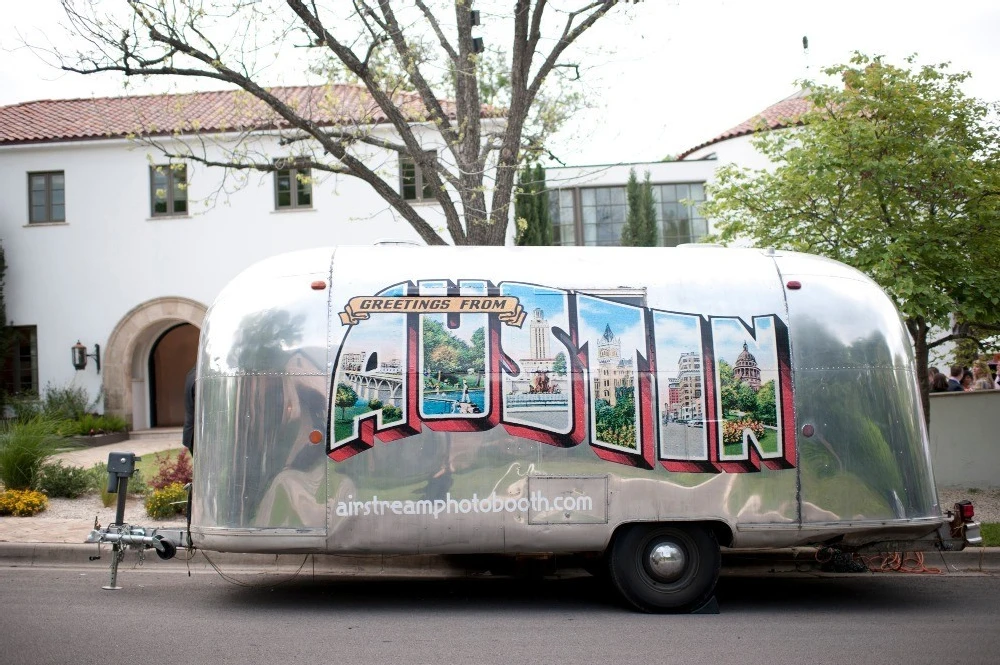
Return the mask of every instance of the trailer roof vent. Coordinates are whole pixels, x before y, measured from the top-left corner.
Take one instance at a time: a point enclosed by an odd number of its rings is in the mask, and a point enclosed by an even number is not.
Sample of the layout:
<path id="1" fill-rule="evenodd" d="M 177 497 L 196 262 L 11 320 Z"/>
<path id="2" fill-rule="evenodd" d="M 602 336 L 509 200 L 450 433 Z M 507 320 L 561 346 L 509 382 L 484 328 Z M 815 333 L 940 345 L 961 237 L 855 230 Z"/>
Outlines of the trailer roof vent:
<path id="1" fill-rule="evenodd" d="M 373 243 L 376 246 L 409 246 L 418 247 L 423 245 L 421 243 L 409 240 L 397 239 L 381 239 L 383 240 L 378 240 Z"/>

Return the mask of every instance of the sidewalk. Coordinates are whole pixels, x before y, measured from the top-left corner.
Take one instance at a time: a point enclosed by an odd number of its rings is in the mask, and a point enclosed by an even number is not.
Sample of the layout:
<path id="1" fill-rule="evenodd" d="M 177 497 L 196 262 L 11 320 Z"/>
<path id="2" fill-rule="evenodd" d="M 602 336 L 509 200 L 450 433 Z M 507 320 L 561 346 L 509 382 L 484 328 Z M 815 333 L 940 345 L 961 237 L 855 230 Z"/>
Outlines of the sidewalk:
<path id="1" fill-rule="evenodd" d="M 53 461 L 62 461 L 64 464 L 87 468 L 99 463 L 106 463 L 111 452 L 131 452 L 140 457 L 145 455 L 183 447 L 179 436 L 178 437 L 146 440 L 128 440 L 113 444 L 79 449 L 54 456 Z"/>
<path id="2" fill-rule="evenodd" d="M 143 565 L 152 565 L 161 570 L 213 571 L 213 563 L 226 572 L 243 572 L 292 574 L 304 566 L 312 573 L 353 576 L 377 576 L 438 577 L 463 576 L 480 572 L 455 563 L 462 557 L 422 556 L 265 555 L 259 554 L 195 553 L 190 560 L 183 549 L 171 561 L 161 561 L 152 550 L 146 550 Z M 110 563 L 111 546 L 100 546 L 101 560 L 90 561 L 99 553 L 98 545 L 84 542 L 94 525 L 95 518 L 104 526 L 114 521 L 115 509 L 114 505 L 108 508 L 80 509 L 75 517 L 63 518 L 42 514 L 31 517 L 0 517 L 0 567 L 76 566 L 106 572 Z M 723 575 L 820 574 L 813 548 L 791 548 L 773 551 L 723 550 Z M 924 565 L 948 574 L 1000 573 L 1000 548 L 971 548 L 961 552 L 924 552 Z M 107 460 L 111 452 L 132 452 L 140 456 L 180 447 L 180 440 L 168 438 L 159 440 L 129 441 L 60 454 L 56 458 L 67 464 L 88 467 Z M 131 496 L 126 504 L 125 523 L 148 527 L 186 529 L 185 520 L 155 521 L 147 517 L 141 502 Z M 128 549 L 120 571 L 130 571 L 138 561 L 138 552 Z"/>
<path id="3" fill-rule="evenodd" d="M 116 505 L 105 508 L 98 503 L 90 509 L 86 506 L 78 507 L 73 517 L 56 517 L 48 510 L 31 517 L 0 516 L 0 545 L 12 543 L 27 543 L 35 546 L 43 544 L 81 544 L 94 527 L 95 517 L 104 526 L 115 520 Z M 54 456 L 53 461 L 60 461 L 68 465 L 88 468 L 102 462 L 106 463 L 110 453 L 133 452 L 139 457 L 181 447 L 180 437 L 144 441 L 128 440 L 113 444 L 80 449 Z M 151 521 L 146 515 L 142 503 L 130 496 L 126 506 L 126 522 L 146 525 Z M 184 523 L 180 520 L 161 525 L 177 528 Z M 4 557 L 4 550 L 0 548 L 0 566 Z"/>

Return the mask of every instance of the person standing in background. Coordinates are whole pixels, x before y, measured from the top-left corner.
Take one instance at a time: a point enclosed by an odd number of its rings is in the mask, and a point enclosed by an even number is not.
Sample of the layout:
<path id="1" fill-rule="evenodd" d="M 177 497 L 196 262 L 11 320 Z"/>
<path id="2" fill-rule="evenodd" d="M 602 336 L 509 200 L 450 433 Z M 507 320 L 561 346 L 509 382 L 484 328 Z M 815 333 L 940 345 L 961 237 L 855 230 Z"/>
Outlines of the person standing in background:
<path id="1" fill-rule="evenodd" d="M 930 392 L 935 393 L 948 391 L 948 379 L 944 374 L 939 372 L 935 376 L 931 384 Z"/>
<path id="2" fill-rule="evenodd" d="M 185 380 L 184 397 L 185 416 L 182 434 L 182 444 L 193 456 L 194 430 L 195 400 L 195 387 L 196 369 L 194 366 L 188 373 Z"/>
<path id="3" fill-rule="evenodd" d="M 964 368 L 960 365 L 953 365 L 950 369 L 950 376 L 948 380 L 948 392 L 960 392 L 964 390 L 962 383 Z"/>
<path id="4" fill-rule="evenodd" d="M 972 390 L 990 390 L 994 389 L 993 383 L 990 379 L 990 374 L 987 366 L 983 363 L 977 362 L 972 369 L 973 381 Z"/>

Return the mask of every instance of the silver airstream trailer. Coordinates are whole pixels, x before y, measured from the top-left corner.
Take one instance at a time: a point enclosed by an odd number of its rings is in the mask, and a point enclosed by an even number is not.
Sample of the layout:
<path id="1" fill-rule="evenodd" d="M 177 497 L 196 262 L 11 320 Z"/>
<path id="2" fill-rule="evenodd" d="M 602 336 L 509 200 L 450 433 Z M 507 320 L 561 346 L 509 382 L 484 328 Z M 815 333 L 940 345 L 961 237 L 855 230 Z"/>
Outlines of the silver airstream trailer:
<path id="1" fill-rule="evenodd" d="M 881 290 L 861 273 L 835 262 L 803 254 L 696 246 L 673 248 L 479 248 L 377 246 L 318 249 L 279 256 L 250 267 L 224 289 L 205 317 L 198 362 L 195 466 L 190 537 L 195 547 L 211 551 L 271 553 L 385 553 L 588 554 L 599 560 L 626 601 L 644 611 L 687 611 L 702 605 L 713 593 L 720 566 L 720 546 L 758 549 L 825 543 L 843 547 L 960 548 L 976 534 L 974 522 L 965 530 L 938 506 L 910 344 L 896 310 Z"/>

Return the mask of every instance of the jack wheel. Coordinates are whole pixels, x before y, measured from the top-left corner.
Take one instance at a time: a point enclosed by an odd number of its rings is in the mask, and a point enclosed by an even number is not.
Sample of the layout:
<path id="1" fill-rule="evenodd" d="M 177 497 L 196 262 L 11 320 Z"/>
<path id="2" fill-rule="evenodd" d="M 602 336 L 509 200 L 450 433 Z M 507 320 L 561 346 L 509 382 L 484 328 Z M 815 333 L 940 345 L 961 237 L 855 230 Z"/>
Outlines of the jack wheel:
<path id="1" fill-rule="evenodd" d="M 158 548 L 153 547 L 157 556 L 162 560 L 170 560 L 176 555 L 177 547 L 173 542 L 161 536 L 156 536 L 156 538 L 163 547 L 162 551 Z"/>

